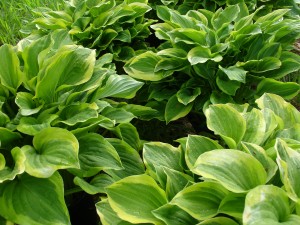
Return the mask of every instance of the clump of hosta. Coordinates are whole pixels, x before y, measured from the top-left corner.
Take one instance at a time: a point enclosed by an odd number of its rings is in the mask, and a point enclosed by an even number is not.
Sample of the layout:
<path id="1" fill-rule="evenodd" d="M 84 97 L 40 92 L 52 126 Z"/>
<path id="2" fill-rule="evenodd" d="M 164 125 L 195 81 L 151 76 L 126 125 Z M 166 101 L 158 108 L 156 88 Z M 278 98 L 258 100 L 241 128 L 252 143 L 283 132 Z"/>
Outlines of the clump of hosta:
<path id="1" fill-rule="evenodd" d="M 135 128 L 129 123 L 135 116 L 134 107 L 129 104 L 123 103 L 123 107 L 116 108 L 113 104 L 118 98 L 122 100 L 132 98 L 143 84 L 126 75 L 118 75 L 112 62 L 112 54 L 104 54 L 96 60 L 96 51 L 73 44 L 66 31 L 58 30 L 35 40 L 29 39 L 23 40 L 17 48 L 10 45 L 4 45 L 0 47 L 0 209 L 0 221 L 5 219 L 17 224 L 70 224 L 68 211 L 65 203 L 63 179 L 57 170 L 68 170 L 64 176 L 91 177 L 104 170 L 113 175 L 115 169 L 120 175 L 126 163 L 122 164 L 123 159 L 117 150 L 124 151 L 136 151 L 136 156 L 140 145 Z M 113 132 L 116 138 L 109 141 L 100 134 L 106 130 Z M 138 168 L 143 172 L 143 165 Z M 114 98 L 111 103 L 108 98 Z"/>
<path id="2" fill-rule="evenodd" d="M 102 224 L 141 224 L 170 225 L 223 224 L 238 225 L 277 224 L 288 224 L 292 225 L 300 223 L 299 201 L 300 195 L 300 177 L 298 171 L 300 160 L 299 148 L 300 144 L 300 112 L 280 97 L 272 94 L 266 94 L 257 100 L 258 109 L 249 109 L 248 105 L 226 104 L 211 105 L 205 112 L 209 129 L 222 139 L 218 141 L 204 136 L 193 135 L 177 140 L 181 143 L 178 147 L 158 142 L 150 142 L 143 145 L 143 161 L 146 166 L 146 174 L 129 176 L 106 186 L 105 191 L 107 198 L 103 198 L 96 205 Z M 103 183 L 99 186 L 103 187 Z"/>
<path id="3" fill-rule="evenodd" d="M 147 104 L 154 106 L 164 111 L 164 117 L 167 122 L 177 119 L 186 115 L 193 109 L 200 111 L 204 105 L 211 103 L 224 103 L 228 102 L 243 103 L 248 102 L 253 103 L 255 99 L 265 92 L 272 92 L 280 95 L 289 100 L 299 93 L 299 85 L 291 82 L 282 82 L 278 80 L 293 72 L 300 69 L 300 56 L 290 52 L 296 39 L 299 38 L 299 20 L 291 19 L 284 19 L 284 15 L 289 11 L 285 9 L 279 9 L 259 18 L 255 18 L 259 10 L 250 14 L 244 2 L 211 12 L 205 9 L 191 10 L 184 15 L 175 10 L 162 6 L 156 6 L 158 16 L 163 22 L 152 25 L 156 35 L 163 43 L 154 51 L 148 51 L 134 57 L 127 62 L 124 68 L 129 75 L 140 80 L 150 81 L 147 97 Z"/>
<path id="4" fill-rule="evenodd" d="M 109 52 L 114 54 L 115 60 L 125 60 L 133 56 L 135 50 L 144 49 L 147 47 L 145 39 L 150 35 L 149 26 L 153 21 L 144 17 L 147 12 L 151 10 L 147 0 L 130 0 L 122 1 L 108 0 L 102 1 L 80 0 L 71 0 L 65 2 L 64 10 L 60 11 L 53 11 L 49 9 L 42 8 L 41 10 L 37 10 L 37 18 L 30 23 L 23 31 L 28 33 L 47 33 L 59 29 L 66 29 L 74 42 L 89 48 L 97 49 L 97 54 L 101 54 Z"/>

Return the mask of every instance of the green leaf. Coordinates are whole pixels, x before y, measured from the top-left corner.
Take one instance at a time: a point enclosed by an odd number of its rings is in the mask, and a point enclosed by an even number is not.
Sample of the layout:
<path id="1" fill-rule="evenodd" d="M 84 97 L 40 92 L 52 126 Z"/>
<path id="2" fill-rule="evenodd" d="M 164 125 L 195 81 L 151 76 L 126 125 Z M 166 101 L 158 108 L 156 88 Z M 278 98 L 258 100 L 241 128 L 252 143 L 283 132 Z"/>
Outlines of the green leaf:
<path id="1" fill-rule="evenodd" d="M 189 182 L 193 182 L 193 178 L 190 176 L 181 172 L 165 167 L 163 169 L 167 177 L 166 186 L 166 194 L 169 200 L 170 199 L 171 200 L 176 194 L 182 190 L 187 186 Z"/>
<path id="2" fill-rule="evenodd" d="M 130 123 L 122 123 L 113 129 L 118 138 L 122 139 L 124 141 L 137 151 L 139 151 L 141 147 L 141 143 L 137 129 Z"/>
<path id="3" fill-rule="evenodd" d="M 101 114 L 106 117 L 114 121 L 116 122 L 114 123 L 128 123 L 134 118 L 135 118 L 134 114 L 125 110 L 121 108 L 106 107 L 105 109 L 101 111 Z"/>
<path id="4" fill-rule="evenodd" d="M 263 148 L 253 143 L 242 142 L 242 146 L 244 150 L 253 156 L 262 164 L 264 168 L 267 173 L 267 181 L 270 181 L 275 175 L 278 169 L 278 167 L 276 163 L 268 156 Z"/>
<path id="5" fill-rule="evenodd" d="M 22 137 L 18 132 L 14 132 L 6 128 L 2 127 L 0 127 L 0 147 L 3 148 L 8 148 L 12 145 L 16 145 L 15 144 L 18 140 L 22 138 Z"/>
<path id="6" fill-rule="evenodd" d="M 55 114 L 44 114 L 46 115 L 40 114 L 37 118 L 31 117 L 22 117 L 16 129 L 22 133 L 33 136 L 40 132 L 42 130 L 51 126 L 50 124 L 59 116 Z"/>
<path id="7" fill-rule="evenodd" d="M 186 145 L 185 156 L 185 160 L 189 169 L 192 169 L 193 168 L 196 161 L 201 154 L 205 152 L 217 149 L 222 149 L 223 147 L 216 142 L 218 141 L 215 141 L 209 138 L 203 136 L 193 135 L 189 135 L 187 139 Z"/>
<path id="8" fill-rule="evenodd" d="M 169 204 L 166 204 L 161 207 L 153 211 L 153 214 L 159 219 L 165 222 L 166 225 L 182 225 L 193 224 L 197 224 L 198 221 L 191 216 L 186 212 L 180 208 L 178 206 Z"/>
<path id="9" fill-rule="evenodd" d="M 271 93 L 279 95 L 284 98 L 290 100 L 299 94 L 300 89 L 300 85 L 294 82 L 285 82 L 277 81 L 273 79 L 268 78 L 264 78 L 257 86 L 256 95 L 260 96 L 264 94 L 265 93 Z"/>
<path id="10" fill-rule="evenodd" d="M 246 83 L 246 77 L 247 71 L 246 71 L 243 69 L 239 68 L 236 66 L 231 66 L 227 68 L 223 68 L 220 64 L 219 66 L 219 69 L 223 71 L 229 79 L 230 80 L 238 81 L 239 82 Z"/>
<path id="11" fill-rule="evenodd" d="M 217 105 L 212 105 L 205 111 L 205 115 L 207 119 L 207 125 L 209 129 L 213 131 L 216 135 L 220 135 L 225 141 L 230 148 L 236 148 L 237 144 L 241 141 L 246 131 L 246 122 L 242 115 L 238 111 L 232 107 L 228 105 L 223 104 L 215 104 Z"/>
<path id="12" fill-rule="evenodd" d="M 115 148 L 121 160 L 123 168 L 118 170 L 114 169 L 106 169 L 105 172 L 112 176 L 116 180 L 124 178 L 128 176 L 135 175 L 137 175 L 145 173 L 145 170 L 144 165 L 140 156 L 138 152 L 125 142 L 121 140 L 112 138 L 108 139 L 109 143 Z"/>
<path id="13" fill-rule="evenodd" d="M 248 142 L 255 144 L 260 145 L 263 143 L 265 137 L 266 127 L 266 123 L 262 112 L 261 111 L 254 108 L 249 112 L 244 114 L 244 115 L 246 122 L 246 129 L 245 134 L 242 139 L 243 141 Z"/>
<path id="14" fill-rule="evenodd" d="M 201 93 L 201 89 L 199 88 L 194 88 L 196 89 L 190 88 L 181 88 L 176 94 L 178 102 L 183 103 L 181 104 L 187 105 L 195 100 Z"/>
<path id="15" fill-rule="evenodd" d="M 134 97 L 135 96 L 137 91 L 143 86 L 143 83 L 135 80 L 128 76 L 124 75 L 110 75 L 104 86 L 98 89 L 96 93 L 96 98 L 99 99 L 109 97 L 113 97 L 129 99 Z"/>
<path id="16" fill-rule="evenodd" d="M 186 188 L 180 192 L 173 198 L 169 204 L 173 204 L 176 205 L 185 211 L 198 220 L 202 220 L 206 219 L 211 218 L 218 214 L 218 209 L 220 204 L 222 200 L 229 192 L 221 185 L 215 182 L 200 182 L 202 183 L 197 183 L 193 185 Z"/>
<path id="17" fill-rule="evenodd" d="M 74 180 L 74 184 L 78 185 L 80 187 L 87 193 L 91 195 L 94 195 L 98 193 L 106 193 L 106 192 L 105 188 L 114 183 L 116 181 L 108 175 L 106 174 L 100 174 L 96 176 L 89 182 L 88 182 L 83 179 L 79 177 L 75 177 Z"/>
<path id="18" fill-rule="evenodd" d="M 265 94 L 258 99 L 257 98 L 256 102 L 260 109 L 265 109 L 267 108 L 271 110 L 278 116 L 282 119 L 284 123 L 284 127 L 287 128 L 294 126 L 295 123 L 300 123 L 300 112 L 293 106 L 289 103 L 285 101 L 284 100 L 283 98 L 274 94 L 265 93 Z"/>
<path id="19" fill-rule="evenodd" d="M 208 60 L 212 60 L 216 62 L 220 62 L 222 60 L 222 56 L 218 54 L 212 54 L 209 48 L 200 46 L 196 46 L 198 47 L 195 47 L 189 51 L 187 56 L 190 63 L 193 65 L 200 63 L 204 63 L 208 61 Z"/>
<path id="20" fill-rule="evenodd" d="M 1 57 L 0 64 L 0 78 L 1 84 L 7 88 L 14 94 L 15 94 L 18 88 L 21 84 L 22 83 L 23 75 L 22 71 L 20 69 L 20 62 L 17 55 L 14 50 L 12 45 L 5 44 L 0 47 L 0 59 Z"/>
<path id="21" fill-rule="evenodd" d="M 300 224 L 300 217 L 296 215 L 292 215 L 290 211 L 289 200 L 287 194 L 283 190 L 278 187 L 270 185 L 263 185 L 255 188 L 248 193 L 246 197 L 244 214 L 243 215 L 243 224 L 248 225 L 256 225 L 273 224 L 280 225 L 278 224 L 291 225 Z"/>
<path id="22" fill-rule="evenodd" d="M 38 225 L 42 224 L 47 225 L 59 225 L 63 224 L 70 225 L 70 222 L 67 208 L 64 201 L 63 186 L 63 181 L 60 175 L 56 172 L 51 177 L 44 179 L 34 177 L 24 174 L 13 181 L 0 184 L 0 206 L 1 210 L 0 213 L 4 218 L 17 224 L 23 224 Z"/>
<path id="23" fill-rule="evenodd" d="M 0 153 L 0 184 L 7 180 L 14 180 L 15 178 L 18 174 L 22 174 L 25 170 L 25 162 L 26 158 L 24 154 L 19 147 L 16 147 L 11 150 L 11 154 L 14 162 L 14 167 L 12 168 L 9 167 L 9 165 L 6 165 L 6 161 L 4 156 Z"/>
<path id="24" fill-rule="evenodd" d="M 224 10 L 220 9 L 215 13 L 212 19 L 212 24 L 216 30 L 220 28 L 223 24 L 230 23 L 236 19 L 237 18 L 240 11 L 240 7 L 239 9 L 238 5 L 230 5 L 232 6 L 227 6 Z"/>
<path id="25" fill-rule="evenodd" d="M 155 73 L 155 69 L 156 65 L 161 59 L 156 53 L 149 51 L 146 52 L 141 54 L 135 57 L 134 57 L 125 64 L 124 69 L 127 74 L 132 77 L 137 79 L 153 81 L 158 81 L 170 75 L 173 72 L 161 70 Z"/>
<path id="26" fill-rule="evenodd" d="M 300 166 L 300 153 L 288 147 L 286 143 L 282 140 L 277 138 L 276 142 L 275 147 L 277 154 L 277 158 L 276 160 L 279 167 L 282 182 L 283 182 L 285 188 L 288 195 L 293 201 L 298 202 L 300 198 L 300 182 L 298 169 Z"/>
<path id="27" fill-rule="evenodd" d="M 26 116 L 27 116 L 38 113 L 41 109 L 43 106 L 43 104 L 39 105 L 38 105 L 36 101 L 33 100 L 33 95 L 29 93 L 25 92 L 18 92 L 16 97 L 15 100 L 16 103 L 20 109 L 20 111 L 21 115 Z"/>
<path id="28" fill-rule="evenodd" d="M 202 221 L 204 222 L 202 222 L 197 225 L 239 225 L 238 223 L 231 219 L 227 217 L 217 217 L 209 219 Z"/>
<path id="29" fill-rule="evenodd" d="M 55 122 L 53 125 L 57 124 L 58 123 L 62 123 L 70 126 L 74 126 L 75 124 L 85 122 L 90 119 L 93 118 L 97 118 L 98 116 L 98 107 L 96 103 L 90 103 L 92 104 L 86 103 L 76 103 L 78 104 L 74 104 L 68 105 L 60 110 L 58 113 L 59 117 Z"/>
<path id="30" fill-rule="evenodd" d="M 101 224 L 106 225 L 110 225 L 114 224 L 119 225 L 132 225 L 132 223 L 130 223 L 121 219 L 117 216 L 116 212 L 112 209 L 107 200 L 103 200 L 99 202 L 96 205 L 97 214 L 99 215 L 101 222 Z"/>
<path id="31" fill-rule="evenodd" d="M 245 199 L 246 195 L 244 194 L 229 193 L 222 201 L 219 207 L 219 213 L 220 213 L 232 216 L 232 217 L 242 219 L 244 209 L 245 205 Z"/>
<path id="32" fill-rule="evenodd" d="M 185 116 L 192 110 L 193 104 L 192 102 L 186 105 L 183 104 L 179 102 L 177 97 L 176 94 L 169 99 L 166 105 L 165 112 L 165 117 L 166 123 L 173 121 Z"/>
<path id="33" fill-rule="evenodd" d="M 94 133 L 88 133 L 78 137 L 79 147 L 79 151 L 78 158 L 79 156 L 80 169 L 69 169 L 70 172 L 80 177 L 89 177 L 95 175 L 102 170 L 107 169 L 123 169 L 122 164 L 119 156 L 115 148 L 102 136 L 98 134 Z"/>
<path id="34" fill-rule="evenodd" d="M 131 176 L 118 181 L 107 188 L 108 200 L 110 205 L 120 218 L 129 222 L 134 223 L 152 223 L 156 225 L 162 225 L 162 222 L 153 215 L 152 211 L 158 208 L 167 203 L 166 196 L 164 192 L 156 183 L 152 178 L 147 175 L 137 175 Z"/>
<path id="35" fill-rule="evenodd" d="M 269 71 L 271 72 L 274 70 L 278 69 L 282 65 L 280 60 L 278 58 L 272 57 L 265 57 L 265 58 L 258 60 L 250 60 L 246 62 L 237 62 L 236 65 L 238 67 L 243 67 L 245 70 L 250 72 L 251 73 L 258 73 L 258 75 L 259 76 L 260 76 L 259 74 L 262 73 Z"/>
<path id="36" fill-rule="evenodd" d="M 144 162 L 146 166 L 150 173 L 154 173 L 155 174 L 159 168 L 160 167 L 164 167 L 175 170 L 180 171 L 184 170 L 180 164 L 181 160 L 181 153 L 180 149 L 176 148 L 169 144 L 157 142 L 152 142 L 144 144 L 143 152 L 143 156 Z"/>
<path id="37" fill-rule="evenodd" d="M 85 83 L 92 77 L 95 60 L 95 51 L 89 49 L 74 45 L 66 45 L 61 48 L 50 58 L 43 64 L 43 68 L 40 69 L 38 76 L 36 90 L 36 95 L 35 97 L 43 99 L 46 103 L 50 103 L 54 101 L 58 98 L 57 92 L 65 88 L 73 87 Z"/>
<path id="38" fill-rule="evenodd" d="M 23 146 L 22 149 L 26 157 L 25 166 L 25 171 L 29 174 L 36 177 L 43 178 L 47 178 L 53 175 L 54 172 L 59 169 L 74 168 L 79 167 L 78 157 L 78 153 L 79 145 L 77 140 L 75 136 L 70 132 L 64 129 L 60 128 L 54 128 L 50 127 L 44 129 L 34 136 L 33 141 L 33 147 L 28 145 Z"/>
<path id="39" fill-rule="evenodd" d="M 229 190 L 236 193 L 241 193 L 246 192 L 259 185 L 265 184 L 267 179 L 267 174 L 264 169 L 262 165 L 257 159 L 250 155 L 244 152 L 237 150 L 227 149 L 222 150 L 214 150 L 201 154 L 197 160 L 194 169 L 192 169 L 193 172 L 204 177 L 204 178 L 216 180 Z"/>
<path id="40" fill-rule="evenodd" d="M 217 76 L 216 82 L 219 89 L 223 92 L 228 95 L 234 96 L 236 95 L 236 91 L 240 88 L 241 84 L 240 82 L 232 80 L 224 79 L 223 79 L 219 76 Z"/>

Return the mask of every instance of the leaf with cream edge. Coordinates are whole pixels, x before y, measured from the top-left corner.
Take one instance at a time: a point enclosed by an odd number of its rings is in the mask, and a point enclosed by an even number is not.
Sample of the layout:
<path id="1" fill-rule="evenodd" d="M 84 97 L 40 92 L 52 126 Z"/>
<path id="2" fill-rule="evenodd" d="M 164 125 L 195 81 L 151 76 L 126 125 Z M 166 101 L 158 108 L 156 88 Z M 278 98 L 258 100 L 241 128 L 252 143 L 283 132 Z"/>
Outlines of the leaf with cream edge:
<path id="1" fill-rule="evenodd" d="M 147 175 L 143 174 L 144 175 L 136 175 L 128 177 L 116 182 L 107 188 L 108 201 L 111 207 L 117 214 L 120 218 L 126 221 L 133 223 L 151 223 L 155 225 L 163 225 L 163 222 L 155 217 L 151 212 L 156 209 L 167 203 L 166 193 L 158 186 L 154 179 Z"/>
<path id="2" fill-rule="evenodd" d="M 95 50 L 92 50 L 78 46 L 74 45 L 67 45 L 62 47 L 51 57 L 46 60 L 43 65 L 38 74 L 37 79 L 36 93 L 35 97 L 42 99 L 47 103 L 53 102 L 57 97 L 57 92 L 66 88 L 73 87 L 84 83 L 88 81 L 92 76 L 95 63 Z M 53 76 L 54 73 L 57 76 Z"/>
<path id="3" fill-rule="evenodd" d="M 185 160 L 189 169 L 192 169 L 193 168 L 196 161 L 201 154 L 205 152 L 217 149 L 223 149 L 223 147 L 216 142 L 218 141 L 215 141 L 207 137 L 195 135 L 189 135 L 186 142 L 185 156 Z"/>
<path id="4" fill-rule="evenodd" d="M 20 62 L 18 58 L 17 54 L 14 50 L 12 45 L 5 44 L 0 47 L 0 59 L 1 57 L 0 64 L 0 76 L 1 84 L 7 88 L 14 94 L 16 94 L 17 88 L 21 85 L 23 77 L 23 74 L 20 68 Z"/>
<path id="5" fill-rule="evenodd" d="M 25 173 L 14 180 L 0 184 L 0 209 L 1 207 L 0 215 L 4 217 L 4 218 L 17 224 L 28 225 L 70 225 L 68 210 L 64 201 L 64 197 L 63 180 L 57 171 L 51 177 L 42 179 L 40 178 L 32 177 Z"/>
<path id="6" fill-rule="evenodd" d="M 284 121 L 284 128 L 288 128 L 292 127 L 296 123 L 300 123 L 300 113 L 294 106 L 287 102 L 281 97 L 277 95 L 273 94 L 266 93 L 258 99 L 256 101 L 258 107 L 262 109 L 266 109 L 267 108 L 271 110 Z"/>
<path id="7" fill-rule="evenodd" d="M 203 221 L 196 225 L 239 225 L 238 223 L 231 219 L 227 217 L 216 217 L 214 218 L 208 219 Z"/>
<path id="8" fill-rule="evenodd" d="M 215 180 L 219 182 L 225 187 L 229 190 L 235 193 L 242 193 L 247 192 L 255 187 L 259 185 L 265 184 L 267 179 L 267 174 L 262 165 L 258 160 L 251 155 L 241 151 L 237 150 L 227 149 L 221 150 L 214 150 L 206 152 L 199 156 L 192 171 L 194 173 L 204 177 L 206 179 L 211 179 Z"/>
<path id="9" fill-rule="evenodd" d="M 79 145 L 79 152 L 78 156 L 79 158 L 80 168 L 73 169 L 69 169 L 69 173 L 70 172 L 77 176 L 82 177 L 90 177 L 95 175 L 102 170 L 107 169 L 112 169 L 119 170 L 123 168 L 120 158 L 115 148 L 102 136 L 98 134 L 94 133 L 87 133 L 78 137 Z"/>
<path id="10" fill-rule="evenodd" d="M 218 214 L 218 210 L 222 200 L 224 199 L 229 192 L 220 184 L 216 182 L 200 182 L 188 187 L 184 189 L 180 192 L 171 200 L 169 204 L 173 204 L 176 205 L 188 213 L 196 219 L 203 220 L 214 217 Z"/>
<path id="11" fill-rule="evenodd" d="M 176 120 L 185 116 L 192 110 L 193 106 L 193 102 L 189 103 L 186 105 L 183 104 L 179 102 L 177 97 L 176 94 L 169 99 L 166 105 L 165 112 L 165 117 L 166 123 Z"/>
<path id="12" fill-rule="evenodd" d="M 6 165 L 6 161 L 4 156 L 0 153 L 0 184 L 7 180 L 13 180 L 18 174 L 22 174 L 25 170 L 25 162 L 26 158 L 23 152 L 19 147 L 16 147 L 11 150 L 11 154 L 14 161 L 14 166 L 15 167 L 11 168 Z"/>
<path id="13" fill-rule="evenodd" d="M 299 202 L 300 198 L 300 176 L 299 172 L 300 164 L 300 153 L 288 147 L 287 143 L 280 139 L 277 139 L 276 142 L 275 147 L 277 154 L 277 158 L 276 160 L 279 167 L 282 182 L 283 182 L 285 189 L 288 195 L 293 201 L 298 202 Z"/>
<path id="14" fill-rule="evenodd" d="M 33 146 L 26 145 L 21 148 L 24 153 L 26 157 L 25 166 L 25 171 L 29 174 L 36 177 L 42 178 L 46 178 L 51 176 L 55 171 L 59 169 L 74 168 L 79 168 L 78 152 L 79 146 L 78 142 L 76 138 L 72 133 L 65 129 L 59 128 L 50 127 L 44 129 L 34 136 L 33 141 Z"/>
<path id="15" fill-rule="evenodd" d="M 280 225 L 280 224 L 287 225 L 291 225 L 300 224 L 300 216 L 291 214 L 289 200 L 287 195 L 285 191 L 278 187 L 271 185 L 263 185 L 257 187 L 253 189 L 247 194 L 245 204 L 245 209 L 243 215 L 243 225 L 265 225 L 269 224 Z"/>
<path id="16" fill-rule="evenodd" d="M 229 105 L 221 104 L 217 104 L 215 105 L 210 105 L 208 109 L 204 111 L 207 121 L 207 127 L 211 130 L 217 135 L 221 136 L 229 147 L 235 149 L 239 143 L 242 139 L 246 131 L 246 122 L 242 115 L 234 108 Z"/>

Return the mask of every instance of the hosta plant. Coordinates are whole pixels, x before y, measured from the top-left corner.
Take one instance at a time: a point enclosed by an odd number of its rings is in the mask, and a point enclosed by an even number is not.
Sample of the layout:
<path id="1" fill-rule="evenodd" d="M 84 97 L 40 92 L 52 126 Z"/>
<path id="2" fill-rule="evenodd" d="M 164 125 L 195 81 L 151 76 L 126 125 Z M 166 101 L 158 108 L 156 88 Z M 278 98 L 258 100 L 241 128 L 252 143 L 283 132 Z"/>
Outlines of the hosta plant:
<path id="1" fill-rule="evenodd" d="M 300 113 L 290 104 L 284 101 L 281 97 L 271 94 L 266 94 L 257 100 L 258 108 L 249 109 L 248 105 L 226 104 L 211 105 L 205 112 L 209 128 L 219 137 L 219 141 L 204 136 L 192 135 L 177 141 L 181 144 L 177 147 L 159 142 L 149 142 L 144 144 L 142 157 L 147 171 L 143 174 L 129 176 L 107 185 L 102 191 L 108 195 L 102 198 L 96 205 L 102 224 L 149 224 L 162 225 L 211 224 L 230 225 L 283 224 L 292 225 L 300 223 L 299 201 L 300 191 L 298 167 L 300 162 L 299 148 L 300 144 Z M 106 185 L 95 182 L 92 186 L 102 188 Z M 86 184 L 86 190 L 91 189 L 90 184 Z"/>
<path id="2" fill-rule="evenodd" d="M 45 224 L 70 224 L 69 215 L 64 198 L 64 180 L 87 177 L 96 181 L 103 182 L 102 175 L 97 177 L 98 173 L 104 170 L 109 174 L 121 177 L 126 164 L 126 154 L 138 155 L 140 144 L 135 128 L 129 122 L 135 117 L 134 106 L 124 103 L 128 109 L 114 107 L 108 98 L 118 99 L 122 100 L 134 97 L 137 91 L 143 84 L 126 75 L 118 75 L 112 62 L 112 54 L 104 54 L 96 60 L 96 51 L 75 45 L 65 30 L 58 30 L 37 40 L 24 40 L 16 47 L 9 45 L 0 46 L 0 210 L 0 219 L 23 225 Z M 143 165 L 137 166 L 129 174 L 138 174 L 144 172 Z M 108 141 L 103 135 L 109 131 L 114 139 Z M 62 170 L 66 171 L 60 176 Z"/>
<path id="3" fill-rule="evenodd" d="M 148 27 L 154 21 L 143 17 L 152 8 L 147 4 L 147 0 L 106 1 L 77 0 L 65 1 L 64 11 L 55 11 L 43 8 L 37 11 L 37 18 L 30 23 L 27 27 L 23 29 L 23 32 L 36 33 L 47 33 L 59 29 L 65 29 L 70 35 L 73 41 L 86 47 L 97 49 L 97 54 L 110 52 L 114 54 L 115 59 L 120 60 L 126 60 L 134 55 L 134 50 L 142 49 L 146 48 L 145 39 L 149 36 L 150 32 Z"/>
<path id="4" fill-rule="evenodd" d="M 144 92 L 147 104 L 162 110 L 165 121 L 170 122 L 186 115 L 193 109 L 200 111 L 206 103 L 223 103 L 230 102 L 241 103 L 248 102 L 253 103 L 255 98 L 259 97 L 265 92 L 272 92 L 280 95 L 289 100 L 299 93 L 299 85 L 295 83 L 277 81 L 300 68 L 300 57 L 290 51 L 295 41 L 299 36 L 300 20 L 286 19 L 282 17 L 289 11 L 285 9 L 279 9 L 255 20 L 256 11 L 250 14 L 244 3 L 238 3 L 213 12 L 203 9 L 188 11 L 184 16 L 175 10 L 170 9 L 165 6 L 156 6 L 158 16 L 163 22 L 152 25 L 156 35 L 163 43 L 154 51 L 148 51 L 135 56 L 126 63 L 124 69 L 130 76 L 140 80 L 149 81 L 148 90 Z"/>

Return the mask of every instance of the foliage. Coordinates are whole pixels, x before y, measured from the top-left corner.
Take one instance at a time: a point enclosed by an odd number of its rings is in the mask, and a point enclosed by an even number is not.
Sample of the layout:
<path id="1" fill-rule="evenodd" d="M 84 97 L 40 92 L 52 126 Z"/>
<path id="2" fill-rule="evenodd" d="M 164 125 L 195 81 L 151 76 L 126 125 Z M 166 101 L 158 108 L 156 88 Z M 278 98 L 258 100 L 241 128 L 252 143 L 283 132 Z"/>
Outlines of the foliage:
<path id="1" fill-rule="evenodd" d="M 20 30 L 24 25 L 33 20 L 35 16 L 33 12 L 35 8 L 39 7 L 46 6 L 54 10 L 57 10 L 61 8 L 63 0 L 0 0 L 0 45 L 7 43 L 15 45 L 20 39 L 24 38 L 24 34 L 21 33 Z"/>
<path id="2" fill-rule="evenodd" d="M 299 36 L 299 20 L 283 19 L 288 10 L 280 9 L 257 19 L 253 19 L 258 10 L 250 15 L 245 4 L 241 3 L 218 10 L 214 13 L 203 9 L 197 10 L 190 10 L 186 15 L 182 15 L 175 10 L 171 10 L 164 6 L 157 6 L 158 17 L 165 22 L 151 25 L 158 39 L 165 41 L 158 48 L 158 52 L 148 51 L 134 57 L 127 62 L 124 68 L 127 73 L 134 78 L 151 82 L 146 99 L 148 104 L 156 105 L 164 115 L 164 119 L 168 122 L 175 120 L 188 114 L 193 108 L 197 111 L 201 110 L 205 104 L 233 102 L 242 103 L 247 102 L 251 103 L 265 92 L 272 92 L 289 99 L 299 94 L 299 85 L 295 83 L 283 82 L 276 80 L 294 71 L 298 71 L 300 67 L 300 60 L 299 56 L 289 51 L 295 41 Z"/>
<path id="3" fill-rule="evenodd" d="M 300 113 L 291 104 L 284 101 L 281 97 L 271 94 L 265 94 L 256 101 L 259 108 L 249 108 L 248 104 L 240 105 L 228 103 L 211 105 L 205 112 L 208 126 L 221 140 L 214 140 L 205 136 L 193 135 L 179 139 L 180 145 L 176 147 L 160 142 L 147 142 L 143 148 L 143 160 L 146 166 L 146 174 L 132 175 L 117 181 L 105 188 L 107 197 L 96 204 L 97 210 L 103 224 L 140 224 L 144 223 L 161 225 L 166 224 L 243 224 L 247 225 L 256 224 L 296 224 L 300 222 L 299 208 L 299 175 L 297 171 L 300 157 L 299 152 L 300 136 Z"/>
<path id="4" fill-rule="evenodd" d="M 54 11 L 50 9 L 43 9 L 36 13 L 40 16 L 32 21 L 25 30 L 35 33 L 47 33 L 57 29 L 66 29 L 75 43 L 91 48 L 96 48 L 97 54 L 109 52 L 113 53 L 116 60 L 125 60 L 131 58 L 134 54 L 134 50 L 146 49 L 145 40 L 150 34 L 148 27 L 155 21 L 143 17 L 152 8 L 147 4 L 147 0 L 139 1 L 141 0 L 111 1 L 93 1 L 89 0 L 79 1 L 66 1 L 64 10 L 58 11 Z"/>
<path id="5" fill-rule="evenodd" d="M 68 211 L 64 199 L 64 189 L 62 176 L 56 171 L 61 170 L 68 170 L 68 177 L 91 177 L 103 170 L 121 177 L 122 170 L 127 165 L 122 163 L 125 157 L 115 149 L 124 147 L 132 155 L 138 154 L 133 148 L 139 149 L 140 145 L 134 138 L 135 127 L 126 123 L 136 116 L 128 110 L 113 107 L 107 98 L 126 99 L 134 97 L 137 91 L 143 84 L 125 75 L 117 75 L 112 61 L 112 54 L 104 54 L 96 60 L 96 51 L 80 46 L 74 45 L 69 36 L 64 30 L 58 30 L 50 34 L 36 40 L 25 39 L 16 47 L 6 44 L 0 47 L 0 139 L 0 215 L 6 219 L 19 224 L 70 224 Z M 115 139 L 110 142 L 101 135 L 101 128 L 115 133 Z M 138 166 L 131 174 L 143 171 L 143 166 Z"/>

